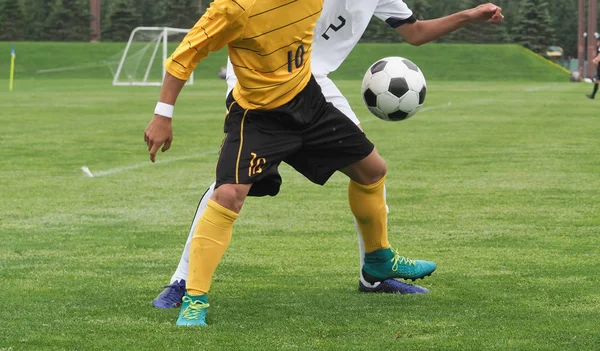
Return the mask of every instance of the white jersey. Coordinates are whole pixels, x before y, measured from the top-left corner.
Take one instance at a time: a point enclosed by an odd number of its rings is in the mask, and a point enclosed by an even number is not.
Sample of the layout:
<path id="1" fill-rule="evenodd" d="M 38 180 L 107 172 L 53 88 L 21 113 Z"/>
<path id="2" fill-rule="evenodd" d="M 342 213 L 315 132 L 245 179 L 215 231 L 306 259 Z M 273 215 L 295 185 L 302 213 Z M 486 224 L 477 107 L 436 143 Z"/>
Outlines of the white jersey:
<path id="1" fill-rule="evenodd" d="M 357 117 L 351 109 L 347 101 L 332 81 L 328 78 L 328 74 L 338 69 L 356 45 L 364 33 L 373 15 L 386 23 L 394 29 L 406 23 L 412 23 L 416 21 L 412 12 L 402 0 L 325 0 L 321 16 L 318 20 L 315 29 L 311 60 L 312 72 L 318 82 L 321 86 L 326 99 L 345 114 L 357 124 L 359 124 Z M 232 65 L 228 58 L 226 79 L 228 86 L 228 94 L 233 88 L 237 80 L 234 74 Z"/>
<path id="2" fill-rule="evenodd" d="M 347 57 L 363 35 L 372 17 L 375 16 L 394 28 L 408 22 L 414 22 L 413 13 L 402 0 L 382 0 L 378 1 L 368 0 L 359 1 L 355 0 L 338 1 L 332 0 L 325 0 L 322 13 L 316 24 L 312 56 L 312 71 L 315 76 L 326 76 L 337 69 Z"/>

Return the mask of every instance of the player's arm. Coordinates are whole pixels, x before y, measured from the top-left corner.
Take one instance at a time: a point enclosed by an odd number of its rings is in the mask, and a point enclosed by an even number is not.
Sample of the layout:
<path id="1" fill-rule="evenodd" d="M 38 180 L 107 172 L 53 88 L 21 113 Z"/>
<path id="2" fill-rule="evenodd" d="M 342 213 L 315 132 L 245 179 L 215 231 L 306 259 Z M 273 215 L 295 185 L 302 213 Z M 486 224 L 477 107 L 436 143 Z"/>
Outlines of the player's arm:
<path id="1" fill-rule="evenodd" d="M 157 150 L 162 146 L 161 152 L 165 152 L 170 148 L 173 137 L 172 130 L 172 116 L 175 103 L 187 80 L 179 79 L 167 72 L 164 79 L 158 104 L 153 118 L 146 128 L 144 135 L 144 141 L 147 143 L 151 161 L 155 162 Z"/>
<path id="2" fill-rule="evenodd" d="M 429 20 L 418 20 L 412 23 L 407 23 L 396 28 L 396 30 L 403 38 L 408 43 L 414 45 L 421 45 L 440 38 L 448 34 L 469 24 L 486 21 L 494 24 L 501 23 L 504 18 L 501 12 L 501 8 L 491 3 L 479 5 L 479 6 L 443 17 Z"/>
<path id="3" fill-rule="evenodd" d="M 164 79 L 158 104 L 155 110 L 154 116 L 146 128 L 144 135 L 144 140 L 148 146 L 151 161 L 155 163 L 156 153 L 160 147 L 163 153 L 170 148 L 173 138 L 171 122 L 175 103 L 186 82 L 200 61 L 208 55 L 210 51 L 217 51 L 240 35 L 246 22 L 248 12 L 236 2 L 231 0 L 215 0 L 207 11 L 184 38 L 171 57 L 165 61 L 165 68 L 167 72 Z"/>

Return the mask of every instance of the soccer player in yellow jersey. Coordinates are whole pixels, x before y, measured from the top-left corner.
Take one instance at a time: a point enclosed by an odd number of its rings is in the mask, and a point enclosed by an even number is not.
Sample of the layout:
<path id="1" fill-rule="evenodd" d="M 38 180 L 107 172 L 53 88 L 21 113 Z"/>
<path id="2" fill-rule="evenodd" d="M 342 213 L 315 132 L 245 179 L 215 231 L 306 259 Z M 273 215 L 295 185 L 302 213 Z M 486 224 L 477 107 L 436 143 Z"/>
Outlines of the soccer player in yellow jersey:
<path id="1" fill-rule="evenodd" d="M 376 282 L 391 278 L 418 279 L 431 274 L 437 266 L 432 262 L 406 259 L 391 251 L 387 233 L 387 216 L 384 195 L 386 165 L 364 133 L 345 115 L 325 100 L 320 87 L 311 75 L 310 58 L 314 27 L 322 9 L 322 0 L 303 0 L 284 3 L 274 0 L 215 0 L 166 63 L 167 73 L 153 119 L 146 129 L 144 137 L 153 162 L 159 148 L 165 151 L 169 149 L 172 139 L 171 119 L 177 96 L 199 61 L 209 53 L 227 45 L 238 82 L 227 99 L 228 113 L 225 122 L 226 134 L 218 161 L 215 191 L 197 226 L 191 246 L 188 282 L 177 325 L 188 326 L 206 326 L 207 293 L 210 289 L 212 276 L 231 239 L 233 225 L 247 196 L 277 195 L 281 182 L 277 168 L 283 160 L 316 184 L 324 184 L 332 174 L 339 170 L 351 179 L 348 190 L 349 203 L 362 235 L 366 254 L 363 275 L 367 281 Z"/>
<path id="2" fill-rule="evenodd" d="M 311 63 L 312 73 L 319 84 L 326 99 L 360 127 L 360 122 L 347 100 L 328 76 L 339 68 L 359 41 L 372 18 L 380 20 L 402 37 L 404 41 L 413 45 L 422 45 L 472 23 L 485 22 L 492 24 L 500 24 L 503 20 L 502 9 L 491 3 L 484 4 L 439 18 L 426 20 L 417 20 L 407 4 L 402 0 L 375 0 L 359 2 L 355 0 L 325 0 L 322 12 L 316 24 L 314 40 L 311 47 Z M 201 196 L 192 221 L 181 257 L 168 285 L 164 289 L 151 303 L 155 308 L 168 308 L 179 307 L 185 293 L 185 288 L 188 272 L 190 245 L 198 222 L 207 207 L 207 203 L 214 191 L 214 181 Z M 380 282 L 368 283 L 359 272 L 358 291 L 368 293 L 385 293 L 418 294 L 428 293 L 428 289 L 391 278 Z M 237 80 L 229 59 L 225 77 L 227 81 L 228 93 L 235 87 Z M 362 236 L 357 228 L 360 263 L 360 272 L 364 263 L 364 249 Z M 407 234 L 405 238 L 415 238 Z M 404 49 L 400 45 L 397 50 Z"/>

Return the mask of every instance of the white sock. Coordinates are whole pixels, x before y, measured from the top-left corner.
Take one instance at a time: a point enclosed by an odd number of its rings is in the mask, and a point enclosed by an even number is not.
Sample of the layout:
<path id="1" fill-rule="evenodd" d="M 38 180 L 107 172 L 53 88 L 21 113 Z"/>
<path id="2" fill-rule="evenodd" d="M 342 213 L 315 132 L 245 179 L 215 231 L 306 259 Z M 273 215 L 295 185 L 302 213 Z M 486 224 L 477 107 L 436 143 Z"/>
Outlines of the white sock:
<path id="1" fill-rule="evenodd" d="M 213 182 L 203 195 L 200 200 L 192 223 L 185 247 L 176 270 L 169 283 L 172 284 L 176 281 L 183 279 L 187 280 L 188 274 L 189 258 L 190 244 L 192 239 L 194 235 L 195 229 L 199 220 L 202 216 L 203 212 L 206 210 L 208 201 L 212 196 L 215 186 Z"/>
<path id="2" fill-rule="evenodd" d="M 364 265 L 364 259 L 365 255 L 364 244 L 361 232 L 356 220 L 354 217 L 354 222 L 358 235 L 359 252 L 360 262 L 360 280 L 365 287 L 371 288 L 375 288 L 381 283 L 377 281 L 374 285 L 370 283 L 365 280 L 362 274 L 362 269 Z M 384 198 L 387 199 L 385 184 L 384 186 Z M 389 208 L 386 203 L 386 210 L 389 215 Z"/>

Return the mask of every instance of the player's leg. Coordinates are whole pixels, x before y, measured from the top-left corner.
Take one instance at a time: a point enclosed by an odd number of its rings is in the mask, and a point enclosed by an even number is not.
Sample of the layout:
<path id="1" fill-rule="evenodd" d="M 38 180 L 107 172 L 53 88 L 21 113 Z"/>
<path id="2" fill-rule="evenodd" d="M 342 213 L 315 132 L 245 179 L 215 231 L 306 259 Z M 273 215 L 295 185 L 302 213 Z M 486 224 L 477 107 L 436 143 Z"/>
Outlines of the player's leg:
<path id="1" fill-rule="evenodd" d="M 598 90 L 598 87 L 600 82 L 597 77 L 595 80 L 594 78 L 594 84 L 593 91 L 592 93 L 587 95 L 588 98 L 593 99 L 594 99 L 596 94 Z"/>
<path id="2" fill-rule="evenodd" d="M 189 259 L 189 247 L 195 231 L 195 229 L 199 221 L 207 207 L 209 201 L 214 193 L 215 184 L 214 181 L 204 193 L 201 198 L 199 202 L 192 222 L 184 250 L 181 257 L 177 268 L 175 272 L 171 278 L 171 284 L 177 281 L 183 281 L 187 280 L 188 273 Z"/>
<path id="3" fill-rule="evenodd" d="M 380 282 L 370 283 L 366 281 L 362 275 L 362 270 L 364 263 L 364 245 L 360 228 L 354 217 L 355 227 L 357 231 L 357 239 L 359 248 L 360 272 L 358 289 L 362 292 L 400 293 L 405 294 L 426 293 L 429 291 L 422 287 L 390 279 Z M 327 77 L 315 77 L 321 88 L 324 96 L 327 101 L 331 103 L 362 130 L 360 123 L 356 115 L 352 109 L 349 103 L 331 79 Z M 384 198 L 386 198 L 386 190 L 384 186 Z M 387 212 L 389 213 L 389 208 L 386 203 Z"/>
<path id="4" fill-rule="evenodd" d="M 180 326 L 206 326 L 206 311 L 209 306 L 207 298 L 214 273 L 231 240 L 233 229 L 233 224 L 251 187 L 251 182 L 238 183 L 237 161 L 239 157 L 238 150 L 242 150 L 243 138 L 243 125 L 246 112 L 238 106 L 230 108 L 225 123 L 226 137 L 223 142 L 217 165 L 217 179 L 214 191 L 196 226 L 190 245 L 189 256 L 188 278 L 186 282 L 186 292 L 182 299 L 181 309 L 176 324 Z M 232 101 L 232 106 L 236 104 Z"/>
<path id="5" fill-rule="evenodd" d="M 190 244 L 189 274 L 186 284 L 186 292 L 183 298 L 177 325 L 182 326 L 206 326 L 206 310 L 209 306 L 207 299 L 214 273 L 231 240 L 233 229 L 233 225 L 238 216 L 244 201 L 252 185 L 248 184 L 224 184 L 215 190 L 204 211 L 199 221 Z"/>
<path id="6" fill-rule="evenodd" d="M 358 238 L 360 259 L 360 270 L 359 291 L 369 293 L 388 293 L 411 294 L 425 294 L 429 292 L 427 288 L 394 279 L 388 279 L 381 281 L 371 283 L 366 280 L 363 275 L 364 260 L 365 254 L 364 244 L 361 230 L 355 217 L 354 219 L 354 223 L 358 234 Z M 384 199 L 386 199 L 386 190 L 384 186 Z M 389 213 L 389 207 L 386 206 L 387 215 Z"/>
<path id="7" fill-rule="evenodd" d="M 217 179 L 214 192 L 196 227 L 190 246 L 188 279 L 186 283 L 186 293 L 183 299 L 177 325 L 184 326 L 206 326 L 206 311 L 209 306 L 207 299 L 213 275 L 230 242 L 234 223 L 247 195 L 255 196 L 274 195 L 278 193 L 281 180 L 278 170 L 278 166 L 286 155 L 299 148 L 302 142 L 301 136 L 297 132 L 287 133 L 290 122 L 288 116 L 275 115 L 269 111 L 260 111 L 244 110 L 233 103 L 225 120 L 225 128 L 226 136 L 223 142 L 216 170 Z M 276 122 L 280 116 L 280 123 Z"/>
<path id="8" fill-rule="evenodd" d="M 322 105 L 314 103 L 317 116 L 310 127 L 303 132 L 303 148 L 285 160 L 312 181 L 318 184 L 324 184 L 332 174 L 339 170 L 346 174 L 351 180 L 348 190 L 350 206 L 361 232 L 365 251 L 365 263 L 363 269 L 363 275 L 366 281 L 372 283 L 392 278 L 416 279 L 431 274 L 435 268 L 435 263 L 426 261 L 415 261 L 404 258 L 391 250 L 388 240 L 387 225 L 387 211 L 385 203 L 384 186 L 387 169 L 385 162 L 379 155 L 372 144 L 361 130 L 336 108 L 329 104 Z M 322 95 L 320 88 L 316 88 L 311 99 L 316 99 L 318 95 Z"/>
<path id="9" fill-rule="evenodd" d="M 596 94 L 598 90 L 598 87 L 600 83 L 600 65 L 598 65 L 597 68 L 596 76 L 593 79 L 594 85 L 592 94 L 585 95 L 589 98 L 592 99 L 594 99 Z"/>
<path id="10" fill-rule="evenodd" d="M 192 222 L 186 243 L 177 268 L 170 281 L 169 285 L 165 286 L 163 291 L 154 299 L 152 303 L 155 308 L 170 308 L 179 307 L 182 299 L 185 293 L 186 282 L 188 274 L 189 256 L 190 244 L 193 237 L 196 226 L 202 215 L 207 207 L 208 202 L 214 191 L 215 183 L 213 183 L 204 193 L 201 198 L 196 209 L 194 218 Z"/>
<path id="11" fill-rule="evenodd" d="M 371 283 L 391 278 L 418 279 L 430 275 L 436 268 L 435 263 L 429 261 L 411 260 L 400 255 L 392 250 L 388 241 L 387 220 L 387 212 L 385 204 L 384 186 L 387 169 L 384 161 L 379 155 L 375 149 L 367 157 L 340 170 L 351 179 L 348 191 L 350 206 L 361 232 L 365 248 L 365 263 L 363 267 L 363 276 L 366 281 Z"/>

